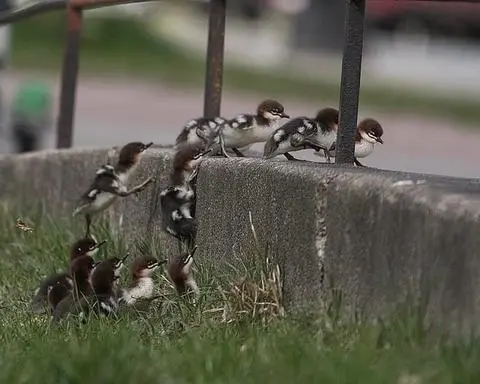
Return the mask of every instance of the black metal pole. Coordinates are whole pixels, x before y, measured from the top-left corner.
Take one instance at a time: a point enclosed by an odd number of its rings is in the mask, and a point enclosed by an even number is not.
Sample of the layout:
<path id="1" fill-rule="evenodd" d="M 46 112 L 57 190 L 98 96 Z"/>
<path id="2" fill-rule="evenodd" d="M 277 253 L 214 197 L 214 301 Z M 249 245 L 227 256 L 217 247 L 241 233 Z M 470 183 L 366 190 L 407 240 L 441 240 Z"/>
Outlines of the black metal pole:
<path id="1" fill-rule="evenodd" d="M 355 137 L 357 124 L 362 61 L 364 30 L 365 6 L 365 0 L 346 0 L 347 4 L 346 11 L 344 45 L 342 67 L 340 97 L 340 109 L 339 128 L 337 134 L 335 164 L 354 164 L 354 159 Z"/>
<path id="2" fill-rule="evenodd" d="M 225 32 L 226 0 L 210 0 L 209 30 L 206 63 L 206 73 L 204 97 L 204 117 L 210 117 L 219 116 L 220 114 L 222 86 L 223 74 L 224 48 Z"/>
<path id="3" fill-rule="evenodd" d="M 79 62 L 80 39 L 82 26 L 82 10 L 68 5 L 67 8 L 67 38 L 63 61 L 59 112 L 59 116 L 57 124 L 57 148 L 68 148 L 72 146 L 73 136 L 73 127 L 75 107 L 76 91 Z"/>

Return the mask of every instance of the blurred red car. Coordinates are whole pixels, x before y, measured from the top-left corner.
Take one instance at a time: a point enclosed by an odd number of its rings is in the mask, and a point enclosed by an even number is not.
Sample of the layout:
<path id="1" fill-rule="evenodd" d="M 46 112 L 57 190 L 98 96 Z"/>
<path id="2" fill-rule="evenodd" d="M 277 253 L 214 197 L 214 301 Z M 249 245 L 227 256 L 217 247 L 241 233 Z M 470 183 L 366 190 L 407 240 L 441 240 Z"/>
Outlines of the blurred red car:
<path id="1" fill-rule="evenodd" d="M 394 31 L 409 32 L 422 32 L 434 36 L 436 35 L 480 38 L 480 3 L 467 2 L 459 0 L 443 1 L 394 0 L 366 0 L 366 16 L 368 25 L 378 29 Z"/>

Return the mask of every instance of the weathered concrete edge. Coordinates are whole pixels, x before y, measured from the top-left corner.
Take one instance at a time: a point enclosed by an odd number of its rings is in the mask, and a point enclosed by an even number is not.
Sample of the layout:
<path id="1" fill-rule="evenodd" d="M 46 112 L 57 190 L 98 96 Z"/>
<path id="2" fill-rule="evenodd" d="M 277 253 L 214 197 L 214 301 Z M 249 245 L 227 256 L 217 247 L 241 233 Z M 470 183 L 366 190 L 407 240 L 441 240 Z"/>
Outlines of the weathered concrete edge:
<path id="1" fill-rule="evenodd" d="M 285 280 L 285 298 L 290 305 L 314 304 L 325 292 L 330 281 L 344 292 L 347 304 L 372 314 L 386 313 L 392 303 L 402 300 L 410 290 L 420 298 L 428 293 L 429 308 L 434 315 L 464 327 L 475 323 L 480 316 L 479 290 L 475 282 L 480 281 L 480 250 L 478 238 L 480 205 L 479 195 L 470 191 L 468 195 L 457 192 L 463 184 L 476 191 L 475 181 L 414 174 L 354 169 L 323 165 L 249 159 L 209 159 L 203 163 L 199 176 L 197 213 L 199 222 L 198 243 L 201 257 L 213 260 L 232 259 L 233 250 L 248 249 L 251 245 L 247 211 L 251 211 L 260 238 L 268 242 L 283 271 Z M 18 156 L 0 156 L 0 198 L 17 201 L 36 200 L 53 212 L 69 213 L 74 201 L 89 184 L 91 176 L 98 165 L 105 162 L 108 149 L 88 150 L 52 150 Z M 118 202 L 110 213 L 110 219 L 128 237 L 146 234 L 159 238 L 167 254 L 175 252 L 175 242 L 159 230 L 158 209 L 158 192 L 167 185 L 171 151 L 155 150 L 144 159 L 132 184 L 154 174 L 159 183 L 143 194 Z M 395 186 L 395 181 L 426 179 L 426 184 Z M 433 294 L 426 284 L 433 280 L 436 284 Z"/>

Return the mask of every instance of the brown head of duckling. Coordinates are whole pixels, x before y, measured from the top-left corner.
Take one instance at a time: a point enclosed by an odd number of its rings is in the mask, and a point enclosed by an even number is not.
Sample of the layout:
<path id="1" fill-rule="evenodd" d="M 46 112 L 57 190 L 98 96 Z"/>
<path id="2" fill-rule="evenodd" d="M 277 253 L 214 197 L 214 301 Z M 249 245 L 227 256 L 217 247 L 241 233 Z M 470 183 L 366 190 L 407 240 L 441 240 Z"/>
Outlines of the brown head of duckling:
<path id="1" fill-rule="evenodd" d="M 93 257 L 98 251 L 101 246 L 107 242 L 105 241 L 98 242 L 92 237 L 86 237 L 76 241 L 72 246 L 70 250 L 70 262 L 77 258 L 85 255 Z"/>
<path id="2" fill-rule="evenodd" d="M 314 120 L 319 124 L 322 131 L 327 132 L 335 131 L 337 129 L 339 122 L 339 111 L 334 108 L 329 107 L 319 110 L 316 116 Z"/>
<path id="3" fill-rule="evenodd" d="M 194 278 L 192 272 L 191 268 L 193 263 L 193 257 L 197 249 L 197 245 L 190 252 L 181 254 L 173 259 L 170 263 L 168 269 L 168 273 L 178 293 L 182 295 L 187 292 L 189 287 L 195 294 L 198 294 L 198 287 Z"/>
<path id="4" fill-rule="evenodd" d="M 289 118 L 290 116 L 285 113 L 284 107 L 279 101 L 268 99 L 270 100 L 265 100 L 260 103 L 257 108 L 257 116 L 261 119 L 263 123 L 267 124 L 273 121 L 279 120 L 283 118 Z"/>
<path id="5" fill-rule="evenodd" d="M 118 158 L 117 165 L 117 171 L 121 172 L 130 169 L 139 163 L 142 154 L 149 148 L 154 144 L 152 142 L 145 144 L 141 142 L 130 142 L 123 147 L 120 151 Z"/>
<path id="6" fill-rule="evenodd" d="M 86 256 L 81 256 L 72 261 L 69 267 L 70 273 L 72 277 L 74 282 L 75 290 L 87 294 L 91 293 L 91 283 L 90 279 L 92 274 L 92 272 L 99 263 L 94 261 L 92 257 L 85 255 Z"/>
<path id="7" fill-rule="evenodd" d="M 132 284 L 135 285 L 136 281 L 140 279 L 145 277 L 149 277 L 160 265 L 166 263 L 166 260 L 158 260 L 151 256 L 142 256 L 135 258 L 132 264 L 131 269 Z"/>
<path id="8" fill-rule="evenodd" d="M 202 147 L 198 145 L 184 144 L 180 145 L 173 158 L 172 170 L 170 175 L 171 185 L 177 186 L 182 185 L 190 181 L 193 177 L 204 156 L 209 152 L 204 152 Z"/>
<path id="9" fill-rule="evenodd" d="M 382 138 L 383 134 L 383 128 L 380 123 L 376 120 L 372 118 L 365 118 L 358 124 L 356 136 L 356 141 L 359 142 L 363 139 L 371 143 L 377 143 L 383 144 L 384 142 Z"/>

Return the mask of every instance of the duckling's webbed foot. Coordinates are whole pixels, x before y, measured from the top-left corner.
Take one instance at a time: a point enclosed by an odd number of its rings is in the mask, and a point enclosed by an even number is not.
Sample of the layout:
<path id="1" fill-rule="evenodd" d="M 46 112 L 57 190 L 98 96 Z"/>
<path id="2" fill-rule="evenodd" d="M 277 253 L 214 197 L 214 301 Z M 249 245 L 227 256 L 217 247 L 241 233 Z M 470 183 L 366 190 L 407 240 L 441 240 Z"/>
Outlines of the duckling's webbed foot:
<path id="1" fill-rule="evenodd" d="M 232 157 L 231 156 L 227 154 L 225 147 L 223 136 L 221 133 L 219 136 L 220 153 L 223 157 L 228 158 Z"/>
<path id="2" fill-rule="evenodd" d="M 240 151 L 236 148 L 232 148 L 233 152 L 239 157 L 245 157 L 241 151 Z"/>
<path id="3" fill-rule="evenodd" d="M 323 149 L 324 155 L 326 159 L 326 163 L 331 163 L 331 159 L 330 152 L 335 151 L 336 147 L 336 142 L 333 142 L 329 149 Z"/>
<path id="4" fill-rule="evenodd" d="M 354 158 L 354 164 L 360 167 L 365 167 L 365 165 L 363 165 L 360 161 L 359 163 L 358 159 Z"/>
<path id="5" fill-rule="evenodd" d="M 90 236 L 91 234 L 90 230 L 91 228 L 91 223 L 92 219 L 90 214 L 86 214 L 85 216 L 86 226 L 86 230 L 85 237 L 87 238 L 92 236 Z"/>
<path id="6" fill-rule="evenodd" d="M 138 193 L 144 190 L 147 186 L 155 181 L 155 178 L 153 177 L 148 177 L 144 182 L 137 186 L 133 188 L 130 192 L 130 194 L 134 193 Z"/>
<path id="7" fill-rule="evenodd" d="M 330 164 L 331 162 L 331 158 L 329 152 L 330 151 L 324 150 L 323 149 L 326 160 L 326 163 Z"/>
<path id="8" fill-rule="evenodd" d="M 288 160 L 292 161 L 299 160 L 297 159 L 293 156 L 287 152 L 283 154 Z"/>
<path id="9" fill-rule="evenodd" d="M 284 153 L 284 155 L 288 160 L 292 161 L 303 162 L 308 162 L 305 160 L 296 158 L 287 152 L 288 153 Z"/>

